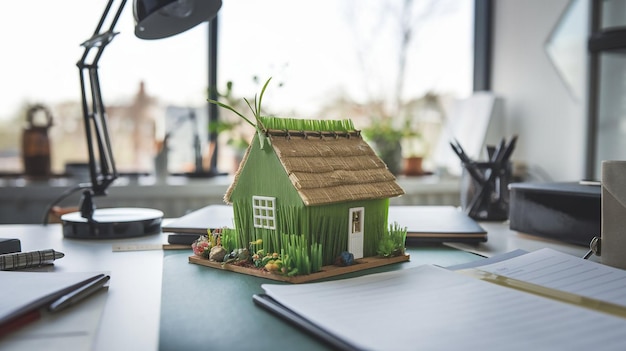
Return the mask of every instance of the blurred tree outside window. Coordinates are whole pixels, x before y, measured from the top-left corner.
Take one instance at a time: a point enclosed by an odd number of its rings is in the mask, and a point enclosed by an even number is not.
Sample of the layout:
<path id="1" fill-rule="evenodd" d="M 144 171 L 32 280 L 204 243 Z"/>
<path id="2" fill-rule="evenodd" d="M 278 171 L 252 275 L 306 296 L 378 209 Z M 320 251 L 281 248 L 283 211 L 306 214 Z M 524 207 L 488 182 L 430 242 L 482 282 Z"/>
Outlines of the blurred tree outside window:
<path id="1" fill-rule="evenodd" d="M 436 133 L 436 102 L 444 98 L 470 96 L 472 87 L 473 29 L 473 0 L 325 0 L 309 1 L 269 0 L 224 1 L 219 14 L 218 67 L 218 92 L 232 100 L 253 99 L 268 78 L 273 78 L 263 101 L 266 114 L 284 117 L 352 119 L 357 127 L 365 130 L 372 125 L 387 124 L 407 135 L 419 135 L 426 141 Z M 144 41 L 133 36 L 132 6 L 128 3 L 116 28 L 119 33 L 104 53 L 99 68 L 103 98 L 106 105 L 115 159 L 119 172 L 153 173 L 155 169 L 154 159 L 168 134 L 168 171 L 174 173 L 192 171 L 194 164 L 193 133 L 195 127 L 203 142 L 203 155 L 208 153 L 207 135 L 210 127 L 223 132 L 219 137 L 218 172 L 236 171 L 236 160 L 252 132 L 223 110 L 218 110 L 224 125 L 207 127 L 208 68 L 207 25 L 203 24 L 185 33 L 164 40 Z M 0 14 L 0 43 L 4 52 L 0 65 L 0 173 L 22 173 L 21 138 L 26 110 L 34 104 L 46 104 L 54 114 L 54 124 L 50 129 L 52 171 L 58 174 L 65 172 L 66 165 L 87 161 L 77 68 L 75 64 L 83 51 L 79 44 L 91 35 L 106 4 L 105 0 L 84 1 L 78 0 L 24 0 L 7 4 Z M 429 142 L 407 142 L 404 151 L 424 152 Z M 183 117 L 191 110 L 196 112 L 195 125 Z"/>

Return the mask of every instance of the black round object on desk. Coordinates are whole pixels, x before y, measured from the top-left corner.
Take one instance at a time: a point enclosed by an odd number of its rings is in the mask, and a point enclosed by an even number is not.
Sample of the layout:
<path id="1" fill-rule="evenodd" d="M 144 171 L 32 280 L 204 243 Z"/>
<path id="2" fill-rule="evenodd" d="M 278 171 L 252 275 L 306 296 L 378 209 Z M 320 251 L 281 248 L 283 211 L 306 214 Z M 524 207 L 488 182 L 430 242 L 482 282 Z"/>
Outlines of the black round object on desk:
<path id="1" fill-rule="evenodd" d="M 92 221 L 88 221 L 86 218 L 82 217 L 80 212 L 73 212 L 61 216 L 61 221 L 63 228 L 63 235 L 68 238 L 87 239 L 110 239 L 136 237 L 160 233 L 163 212 L 159 210 L 143 208 L 103 208 L 95 210 Z"/>

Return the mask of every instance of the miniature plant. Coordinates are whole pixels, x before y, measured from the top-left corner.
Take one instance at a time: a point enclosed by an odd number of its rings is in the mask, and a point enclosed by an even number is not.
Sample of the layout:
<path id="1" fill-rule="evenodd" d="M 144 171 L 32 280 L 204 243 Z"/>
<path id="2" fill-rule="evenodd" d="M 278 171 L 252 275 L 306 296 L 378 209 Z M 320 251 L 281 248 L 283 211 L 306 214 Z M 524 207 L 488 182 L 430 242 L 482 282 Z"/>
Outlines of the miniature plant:
<path id="1" fill-rule="evenodd" d="M 191 244 L 193 252 L 197 255 L 205 258 L 209 258 L 209 255 L 212 248 L 219 245 L 220 238 L 220 234 L 221 230 L 218 229 L 212 233 L 207 229 L 208 235 L 200 236 Z"/>
<path id="2" fill-rule="evenodd" d="M 256 251 L 253 251 L 252 248 L 254 246 L 258 246 L 262 245 L 263 241 L 262 239 L 259 239 L 253 242 L 250 242 L 251 249 L 251 252 L 255 252 L 252 256 L 252 260 L 255 266 L 259 268 L 263 267 L 263 260 L 265 256 L 265 252 L 262 248 Z"/>
<path id="3" fill-rule="evenodd" d="M 208 259 L 212 261 L 221 261 L 226 251 L 222 245 L 222 232 L 228 228 L 218 228 L 213 231 L 207 230 L 207 235 L 199 236 L 197 240 L 192 243 L 192 249 L 195 255 Z"/>
<path id="4" fill-rule="evenodd" d="M 220 243 L 227 251 L 231 251 L 238 247 L 241 245 L 237 245 L 237 231 L 236 229 L 228 228 L 222 228 L 221 231 Z"/>
<path id="5" fill-rule="evenodd" d="M 255 266 L 255 267 L 264 269 L 271 273 L 280 274 L 290 276 L 296 275 L 298 271 L 297 268 L 293 267 L 293 263 L 291 259 L 286 255 L 279 255 L 277 252 L 264 254 L 264 250 L 260 249 L 257 253 L 252 256 L 252 260 Z"/>
<path id="6" fill-rule="evenodd" d="M 386 234 L 380 240 L 377 252 L 379 256 L 387 257 L 391 257 L 398 256 L 404 254 L 405 244 L 407 229 L 406 227 L 401 227 L 395 222 L 390 225 L 388 230 Z"/>
<path id="7" fill-rule="evenodd" d="M 297 270 L 297 274 L 303 274 L 307 275 L 321 270 L 322 264 L 322 249 L 320 244 L 316 243 L 309 245 L 307 238 L 303 235 L 291 235 L 283 234 L 282 239 L 284 256 L 288 257 L 293 263 L 293 267 Z"/>
<path id="8" fill-rule="evenodd" d="M 246 263 L 250 261 L 251 257 L 249 250 L 246 248 L 239 248 L 234 250 L 229 254 L 224 256 L 223 259 L 222 265 L 230 263 Z"/>
<path id="9" fill-rule="evenodd" d="M 209 102 L 231 111 L 240 117 L 245 121 L 252 126 L 256 128 L 259 138 L 260 143 L 262 149 L 266 139 L 264 133 L 265 127 L 261 119 L 261 115 L 262 111 L 261 109 L 262 99 L 266 89 L 271 79 L 270 77 L 264 85 L 257 101 L 257 97 L 255 94 L 254 103 L 254 107 L 245 97 L 244 100 L 252 112 L 254 116 L 256 124 L 242 114 L 233 107 L 213 99 L 208 99 Z"/>
<path id="10" fill-rule="evenodd" d="M 194 241 L 191 246 L 193 251 L 195 255 L 207 258 L 209 257 L 210 250 L 212 247 L 210 242 L 208 236 L 199 236 L 199 238 Z"/>
<path id="11" fill-rule="evenodd" d="M 307 249 L 308 245 L 304 236 L 287 235 L 283 235 L 282 240 L 284 241 L 283 245 L 286 249 L 281 250 L 280 254 L 276 252 L 265 254 L 263 249 L 258 250 L 252 257 L 252 261 L 255 267 L 262 268 L 271 273 L 285 275 L 290 277 L 300 274 L 309 274 L 320 270 L 322 261 L 320 245 L 311 245 L 311 255 Z M 251 246 L 261 245 L 264 241 L 259 239 L 254 242 L 250 242 Z"/>

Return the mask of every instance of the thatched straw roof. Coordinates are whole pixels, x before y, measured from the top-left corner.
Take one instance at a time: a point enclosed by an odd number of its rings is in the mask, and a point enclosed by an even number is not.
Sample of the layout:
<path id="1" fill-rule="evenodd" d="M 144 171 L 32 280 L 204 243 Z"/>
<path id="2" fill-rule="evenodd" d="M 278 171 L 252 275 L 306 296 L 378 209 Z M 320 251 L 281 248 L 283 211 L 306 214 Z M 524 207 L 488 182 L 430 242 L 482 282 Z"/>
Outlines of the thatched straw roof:
<path id="1" fill-rule="evenodd" d="M 385 164 L 362 138 L 359 131 L 349 132 L 313 132 L 268 130 L 267 134 L 276 153 L 294 187 L 296 188 L 305 205 L 320 205 L 350 201 L 389 198 L 404 194 L 403 190 L 397 183 L 394 175 L 390 173 Z M 230 199 L 231 186 L 225 198 Z"/>

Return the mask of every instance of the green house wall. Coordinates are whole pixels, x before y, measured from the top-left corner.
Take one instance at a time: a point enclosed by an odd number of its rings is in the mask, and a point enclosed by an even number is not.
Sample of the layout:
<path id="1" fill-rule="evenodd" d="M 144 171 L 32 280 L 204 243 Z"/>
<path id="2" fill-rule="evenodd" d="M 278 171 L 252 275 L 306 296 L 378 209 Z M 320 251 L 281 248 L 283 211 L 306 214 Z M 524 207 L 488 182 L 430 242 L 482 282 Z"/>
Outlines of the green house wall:
<path id="1" fill-rule="evenodd" d="M 364 257 L 376 255 L 378 244 L 386 229 L 389 199 L 366 200 L 314 206 L 305 206 L 274 151 L 266 142 L 265 149 L 260 149 L 258 137 L 254 138 L 250 152 L 229 198 L 233 204 L 235 227 L 238 233 L 240 244 L 262 239 L 264 252 L 280 252 L 280 234 L 303 234 L 309 239 L 309 244 L 318 243 L 322 244 L 323 265 L 332 264 L 337 256 L 348 248 L 349 208 L 364 207 Z M 255 228 L 253 224 L 252 195 L 276 197 L 276 230 Z"/>

